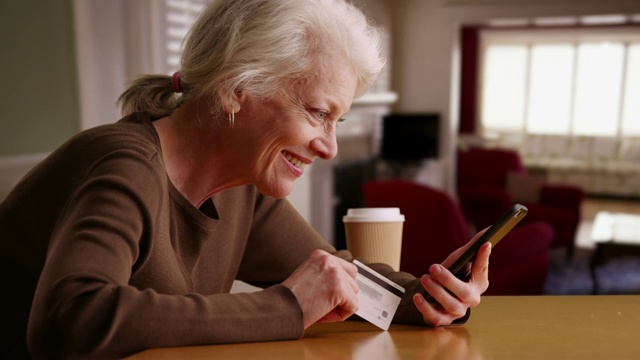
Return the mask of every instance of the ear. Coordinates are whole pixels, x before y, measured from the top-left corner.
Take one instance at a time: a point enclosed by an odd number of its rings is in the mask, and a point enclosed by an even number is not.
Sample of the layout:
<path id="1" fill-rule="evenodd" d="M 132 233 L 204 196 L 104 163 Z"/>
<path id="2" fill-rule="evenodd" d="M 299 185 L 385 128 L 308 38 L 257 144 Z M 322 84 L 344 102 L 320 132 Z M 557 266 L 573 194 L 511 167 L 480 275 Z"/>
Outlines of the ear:
<path id="1" fill-rule="evenodd" d="M 222 86 L 218 91 L 218 95 L 221 100 L 221 102 L 223 109 L 226 113 L 238 113 L 243 106 L 247 98 L 246 93 L 240 89 L 233 91 L 227 86 Z"/>

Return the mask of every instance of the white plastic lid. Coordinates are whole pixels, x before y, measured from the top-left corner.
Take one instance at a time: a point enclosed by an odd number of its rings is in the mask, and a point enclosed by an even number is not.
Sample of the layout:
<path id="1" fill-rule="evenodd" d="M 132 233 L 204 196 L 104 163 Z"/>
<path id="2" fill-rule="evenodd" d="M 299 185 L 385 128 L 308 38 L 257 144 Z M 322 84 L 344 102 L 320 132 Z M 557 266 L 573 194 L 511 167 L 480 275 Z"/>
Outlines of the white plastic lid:
<path id="1" fill-rule="evenodd" d="M 400 208 L 352 208 L 347 210 L 347 215 L 343 216 L 343 222 L 405 222 L 405 217 L 400 212 Z"/>

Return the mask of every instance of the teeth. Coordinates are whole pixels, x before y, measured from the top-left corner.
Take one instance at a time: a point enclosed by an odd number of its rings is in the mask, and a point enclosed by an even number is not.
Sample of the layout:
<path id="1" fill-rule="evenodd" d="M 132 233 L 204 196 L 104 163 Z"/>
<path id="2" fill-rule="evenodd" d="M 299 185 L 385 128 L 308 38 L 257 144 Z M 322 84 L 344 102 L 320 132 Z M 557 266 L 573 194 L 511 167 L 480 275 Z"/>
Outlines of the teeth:
<path id="1" fill-rule="evenodd" d="M 293 165 L 298 168 L 303 169 L 305 168 L 307 164 L 294 157 L 289 153 L 288 152 L 284 152 L 285 156 L 286 159 Z"/>

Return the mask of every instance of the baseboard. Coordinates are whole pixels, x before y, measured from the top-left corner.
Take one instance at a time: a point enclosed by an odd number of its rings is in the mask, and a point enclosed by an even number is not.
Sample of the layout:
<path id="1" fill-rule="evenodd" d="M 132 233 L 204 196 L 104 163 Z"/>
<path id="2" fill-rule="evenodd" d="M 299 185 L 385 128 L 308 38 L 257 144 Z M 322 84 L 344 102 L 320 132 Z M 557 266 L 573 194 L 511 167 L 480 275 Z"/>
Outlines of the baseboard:
<path id="1" fill-rule="evenodd" d="M 6 196 L 22 177 L 29 172 L 32 168 L 46 157 L 49 153 L 41 153 L 37 154 L 32 154 L 4 157 L 0 157 L 0 200 L 4 199 Z"/>

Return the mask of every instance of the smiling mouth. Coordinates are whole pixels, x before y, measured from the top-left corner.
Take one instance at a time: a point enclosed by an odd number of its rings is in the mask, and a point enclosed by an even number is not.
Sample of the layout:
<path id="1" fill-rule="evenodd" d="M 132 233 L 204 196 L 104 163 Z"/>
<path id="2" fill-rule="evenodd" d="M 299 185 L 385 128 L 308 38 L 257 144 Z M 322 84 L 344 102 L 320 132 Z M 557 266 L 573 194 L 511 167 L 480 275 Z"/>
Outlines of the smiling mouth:
<path id="1" fill-rule="evenodd" d="M 281 151 L 286 159 L 294 166 L 299 169 L 304 170 L 307 164 L 303 162 L 302 161 L 291 154 L 285 151 Z"/>

